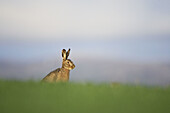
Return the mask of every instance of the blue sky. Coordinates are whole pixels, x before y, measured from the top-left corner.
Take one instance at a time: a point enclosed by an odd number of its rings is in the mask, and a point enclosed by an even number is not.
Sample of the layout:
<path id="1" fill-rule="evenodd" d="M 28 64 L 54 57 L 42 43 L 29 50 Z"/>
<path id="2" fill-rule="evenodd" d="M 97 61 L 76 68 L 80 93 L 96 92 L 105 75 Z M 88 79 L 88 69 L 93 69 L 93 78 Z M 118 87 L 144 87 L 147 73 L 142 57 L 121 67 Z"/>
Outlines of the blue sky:
<path id="1" fill-rule="evenodd" d="M 24 0 L 0 0 L 0 43 L 1 59 L 26 59 L 24 60 L 33 59 L 38 59 L 41 57 L 54 56 L 61 51 L 62 48 L 72 48 L 76 55 L 81 56 L 85 55 L 93 58 L 96 55 L 106 58 L 123 58 L 127 59 L 150 60 L 154 60 L 169 61 L 169 56 L 170 21 L 170 13 L 169 0 L 98 0 L 88 0 L 84 1 L 76 0 L 71 0 L 30 0 L 28 1 Z"/>

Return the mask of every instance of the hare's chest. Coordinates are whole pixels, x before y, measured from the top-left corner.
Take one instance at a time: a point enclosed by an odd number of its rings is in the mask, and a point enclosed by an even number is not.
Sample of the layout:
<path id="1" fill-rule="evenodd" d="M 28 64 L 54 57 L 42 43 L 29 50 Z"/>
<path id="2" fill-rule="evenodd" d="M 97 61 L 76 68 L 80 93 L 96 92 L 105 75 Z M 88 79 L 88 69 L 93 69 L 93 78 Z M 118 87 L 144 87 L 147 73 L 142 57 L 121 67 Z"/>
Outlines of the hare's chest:
<path id="1" fill-rule="evenodd" d="M 68 81 L 69 79 L 69 74 L 64 72 L 59 72 L 57 77 L 56 81 Z"/>

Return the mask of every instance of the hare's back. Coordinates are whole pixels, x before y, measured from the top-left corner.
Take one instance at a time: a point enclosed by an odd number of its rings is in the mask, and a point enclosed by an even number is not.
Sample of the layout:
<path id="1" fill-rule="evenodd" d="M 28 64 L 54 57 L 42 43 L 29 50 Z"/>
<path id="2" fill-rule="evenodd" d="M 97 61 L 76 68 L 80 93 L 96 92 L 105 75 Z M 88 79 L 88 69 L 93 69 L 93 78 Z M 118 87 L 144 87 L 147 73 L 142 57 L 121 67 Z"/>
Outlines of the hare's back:
<path id="1" fill-rule="evenodd" d="M 43 81 L 51 82 L 56 81 L 58 73 L 59 73 L 60 69 L 60 68 L 57 69 L 51 72 L 45 77 L 44 76 Z"/>

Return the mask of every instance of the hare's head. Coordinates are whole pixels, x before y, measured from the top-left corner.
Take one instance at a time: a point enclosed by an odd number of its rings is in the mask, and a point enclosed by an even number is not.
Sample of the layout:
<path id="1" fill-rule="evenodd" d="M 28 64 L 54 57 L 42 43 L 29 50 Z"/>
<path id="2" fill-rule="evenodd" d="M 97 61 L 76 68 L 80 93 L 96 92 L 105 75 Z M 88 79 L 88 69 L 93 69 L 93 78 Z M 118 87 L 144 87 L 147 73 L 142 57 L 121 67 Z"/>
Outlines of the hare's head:
<path id="1" fill-rule="evenodd" d="M 74 63 L 69 59 L 68 58 L 70 51 L 70 49 L 68 49 L 67 53 L 65 49 L 63 49 L 62 52 L 62 59 L 63 57 L 62 68 L 64 68 L 70 70 L 74 69 L 75 67 Z"/>

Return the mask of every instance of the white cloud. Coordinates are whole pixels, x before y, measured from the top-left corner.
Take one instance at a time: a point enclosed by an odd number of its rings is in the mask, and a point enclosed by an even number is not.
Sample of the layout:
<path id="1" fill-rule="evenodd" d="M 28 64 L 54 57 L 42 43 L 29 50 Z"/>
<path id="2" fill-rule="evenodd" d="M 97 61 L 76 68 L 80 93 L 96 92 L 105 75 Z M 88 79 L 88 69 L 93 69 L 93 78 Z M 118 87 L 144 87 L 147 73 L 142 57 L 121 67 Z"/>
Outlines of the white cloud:
<path id="1" fill-rule="evenodd" d="M 170 16 L 168 12 L 170 8 L 168 7 L 160 7 L 165 9 L 161 11 L 166 13 L 158 13 L 157 6 L 153 7 L 154 3 L 154 0 L 152 0 L 153 4 L 149 1 L 142 0 L 136 1 L 138 0 L 113 0 L 115 1 L 109 0 L 101 0 L 97 1 L 91 0 L 93 1 L 45 1 L 19 1 L 15 2 L 11 1 L 0 1 L 0 34 L 4 36 L 27 37 L 33 37 L 31 38 L 40 37 L 46 37 L 50 38 L 55 37 L 82 37 L 105 36 L 123 35 L 144 34 L 164 34 L 169 33 L 170 29 L 170 25 L 169 20 L 170 20 Z M 168 3 L 166 2 L 162 0 L 163 1 L 159 3 L 163 5 Z"/>

